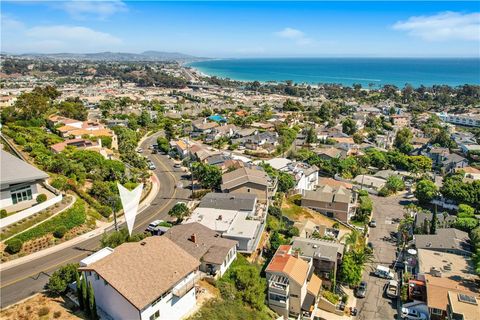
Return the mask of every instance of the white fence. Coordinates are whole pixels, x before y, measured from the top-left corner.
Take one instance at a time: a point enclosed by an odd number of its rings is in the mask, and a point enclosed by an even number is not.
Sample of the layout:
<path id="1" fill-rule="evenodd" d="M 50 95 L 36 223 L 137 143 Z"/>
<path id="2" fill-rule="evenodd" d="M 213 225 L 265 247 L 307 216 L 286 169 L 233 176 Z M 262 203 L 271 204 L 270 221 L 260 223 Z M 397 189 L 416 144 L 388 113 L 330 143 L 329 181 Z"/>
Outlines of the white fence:
<path id="1" fill-rule="evenodd" d="M 61 201 L 63 196 L 60 194 L 55 197 L 34 206 L 4 218 L 0 219 L 0 228 L 3 228 L 26 218 L 43 210 Z"/>

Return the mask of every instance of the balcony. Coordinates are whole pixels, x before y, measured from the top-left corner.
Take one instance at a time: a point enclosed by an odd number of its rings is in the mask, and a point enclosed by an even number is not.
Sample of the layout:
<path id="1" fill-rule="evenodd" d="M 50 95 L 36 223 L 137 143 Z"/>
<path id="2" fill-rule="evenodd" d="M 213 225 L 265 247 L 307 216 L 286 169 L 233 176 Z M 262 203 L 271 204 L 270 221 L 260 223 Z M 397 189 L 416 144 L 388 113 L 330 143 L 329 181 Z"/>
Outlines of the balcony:
<path id="1" fill-rule="evenodd" d="M 191 274 L 178 283 L 173 287 L 172 292 L 173 295 L 178 297 L 182 297 L 187 293 L 194 288 L 195 284 L 195 273 L 192 272 Z"/>

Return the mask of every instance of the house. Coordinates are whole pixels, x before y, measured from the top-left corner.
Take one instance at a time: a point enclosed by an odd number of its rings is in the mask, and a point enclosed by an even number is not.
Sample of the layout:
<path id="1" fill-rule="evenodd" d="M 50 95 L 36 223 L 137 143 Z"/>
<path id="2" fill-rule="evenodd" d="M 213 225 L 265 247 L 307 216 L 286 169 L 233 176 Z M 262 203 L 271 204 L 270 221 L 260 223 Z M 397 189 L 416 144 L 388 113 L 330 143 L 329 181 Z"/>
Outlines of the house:
<path id="1" fill-rule="evenodd" d="M 452 291 L 448 291 L 447 317 L 449 319 L 475 320 L 479 319 L 480 311 L 480 298 L 478 295 L 464 294 Z"/>
<path id="2" fill-rule="evenodd" d="M 139 242 L 125 243 L 113 249 L 107 247 L 95 253 L 81 261 L 79 270 L 93 288 L 97 307 L 113 319 L 123 319 L 127 320 L 140 319 L 180 319 L 186 316 L 196 305 L 196 295 L 195 284 L 201 263 L 182 248 L 166 237 L 149 237 Z"/>
<path id="3" fill-rule="evenodd" d="M 213 128 L 214 128 L 220 125 L 216 122 L 210 122 L 206 120 L 208 119 L 200 119 L 192 122 L 193 132 L 200 133 L 200 134 L 203 133 L 207 134 L 211 132 Z"/>
<path id="4" fill-rule="evenodd" d="M 302 196 L 301 205 L 323 213 L 329 217 L 337 219 L 344 222 L 348 222 L 355 212 L 357 198 L 356 193 L 347 189 L 342 186 L 335 188 L 326 185 L 314 191 L 307 190 L 303 192 Z"/>
<path id="5" fill-rule="evenodd" d="M 477 127 L 480 127 L 480 115 L 470 114 L 450 114 L 443 112 L 441 113 L 437 113 L 437 116 L 443 121 L 448 123 L 452 123 L 458 125 Z"/>
<path id="6" fill-rule="evenodd" d="M 289 173 L 294 177 L 295 181 L 295 185 L 294 189 L 300 192 L 303 190 L 313 190 L 318 182 L 318 167 L 314 165 L 312 166 L 302 162 L 294 162 L 291 160 L 284 158 L 274 158 L 263 162 L 265 162 L 274 168 L 274 169 Z M 259 164 L 263 161 L 258 161 Z"/>
<path id="7" fill-rule="evenodd" d="M 75 147 L 79 149 L 84 149 L 98 145 L 97 143 L 90 140 L 82 139 L 70 139 L 50 146 L 51 151 L 55 153 L 59 153 L 62 152 L 65 148 L 70 146 Z"/>
<path id="8" fill-rule="evenodd" d="M 254 128 L 242 128 L 244 129 L 240 129 L 235 133 L 235 137 L 238 138 L 243 138 L 248 136 L 255 135 L 258 133 L 258 130 Z"/>
<path id="9" fill-rule="evenodd" d="M 175 150 L 178 155 L 181 159 L 185 158 L 188 154 L 188 142 L 181 139 L 174 141 L 170 141 L 170 147 L 174 150 Z"/>
<path id="10" fill-rule="evenodd" d="M 461 150 L 464 155 L 470 155 L 470 154 L 475 152 L 479 154 L 480 154 L 480 145 L 475 143 L 463 143 L 459 145 L 459 146 Z"/>
<path id="11" fill-rule="evenodd" d="M 386 182 L 386 180 L 382 178 L 369 175 L 358 175 L 352 180 L 357 184 L 359 184 L 363 189 L 363 187 L 370 188 L 377 191 L 381 189 L 385 186 Z"/>
<path id="12" fill-rule="evenodd" d="M 441 163 L 441 168 L 442 172 L 447 173 L 449 173 L 455 170 L 455 169 L 467 167 L 469 163 L 467 159 L 457 154 L 453 153 L 452 154 L 448 154 L 443 160 Z"/>
<path id="13" fill-rule="evenodd" d="M 422 235 L 414 235 L 414 242 L 417 249 L 425 249 L 434 251 L 451 253 L 463 256 L 469 256 L 472 254 L 471 249 L 471 245 L 469 239 L 468 233 L 459 230 L 454 228 L 444 228 L 442 229 L 438 229 L 436 234 Z"/>
<path id="14" fill-rule="evenodd" d="M 392 121 L 393 125 L 399 127 L 399 128 L 408 127 L 410 124 L 410 115 L 408 114 L 397 114 L 389 116 L 391 121 Z"/>
<path id="15" fill-rule="evenodd" d="M 235 144 L 239 144 L 250 150 L 269 149 L 278 145 L 278 134 L 273 132 L 262 132 L 257 134 L 248 136 L 241 138 L 236 139 L 232 141 Z"/>
<path id="16" fill-rule="evenodd" d="M 207 135 L 206 140 L 208 142 L 212 142 L 224 137 L 229 138 L 233 137 L 238 129 L 234 124 L 229 124 L 225 125 L 217 126 L 210 131 L 212 132 Z"/>
<path id="17" fill-rule="evenodd" d="M 330 228 L 325 225 L 319 224 L 310 219 L 303 219 L 305 220 L 295 222 L 294 225 L 299 231 L 299 237 L 304 238 L 328 238 L 334 240 L 338 239 L 340 232 L 338 229 Z"/>
<path id="18" fill-rule="evenodd" d="M 217 232 L 206 227 L 199 223 L 194 222 L 185 224 L 177 225 L 169 229 L 163 236 L 168 238 L 173 242 L 201 262 L 199 270 L 210 276 L 217 277 L 222 277 L 231 264 L 236 259 L 237 249 L 237 241 L 223 238 Z"/>
<path id="19" fill-rule="evenodd" d="M 429 211 L 425 211 L 421 210 L 422 211 L 416 212 L 414 219 L 415 229 L 420 231 L 425 229 L 430 230 L 430 221 L 431 223 L 433 213 Z M 447 214 L 445 215 L 441 213 L 437 213 L 437 229 L 442 228 L 447 228 L 451 226 L 456 219 L 456 216 Z"/>
<path id="20" fill-rule="evenodd" d="M 340 149 L 334 147 L 331 147 L 327 148 L 320 148 L 315 150 L 315 151 L 320 158 L 326 160 L 346 158 L 346 152 Z"/>
<path id="21" fill-rule="evenodd" d="M 464 180 L 480 180 L 480 169 L 476 169 L 478 168 L 467 166 L 469 167 L 457 168 L 455 169 L 455 173 L 458 173 L 463 174 L 464 178 Z"/>
<path id="22" fill-rule="evenodd" d="M 268 292 L 267 301 L 270 308 L 285 319 L 292 317 L 298 318 L 301 316 L 305 316 L 309 317 L 315 312 L 322 283 L 321 279 L 316 276 L 313 272 L 312 260 L 306 260 L 299 257 L 298 252 L 292 252 L 292 246 L 286 245 L 281 245 L 278 249 L 265 270 L 268 286 Z"/>
<path id="23" fill-rule="evenodd" d="M 197 222 L 221 234 L 223 238 L 231 239 L 238 242 L 237 248 L 239 252 L 247 253 L 249 254 L 256 250 L 265 227 L 266 215 L 266 206 L 262 204 L 258 203 L 257 196 L 253 194 L 229 193 L 209 193 L 204 198 L 188 219 L 183 223 L 188 223 Z"/>
<path id="24" fill-rule="evenodd" d="M 330 178 L 323 177 L 319 177 L 317 185 L 321 187 L 327 185 L 333 188 L 337 188 L 341 186 L 347 189 L 351 190 L 353 189 L 353 185 L 349 183 L 337 180 Z"/>
<path id="25" fill-rule="evenodd" d="M 216 153 L 208 156 L 202 161 L 205 163 L 211 165 L 215 165 L 222 166 L 227 160 L 231 160 L 231 158 L 230 156 L 218 153 Z"/>
<path id="26" fill-rule="evenodd" d="M 474 281 L 476 278 L 473 261 L 468 257 L 463 257 L 453 253 L 441 252 L 424 249 L 417 249 L 417 273 L 421 275 L 429 274 L 435 277 L 441 277 L 455 279 L 465 279 Z"/>
<path id="27" fill-rule="evenodd" d="M 339 265 L 341 264 L 344 250 L 344 245 L 331 241 L 309 238 L 294 237 L 292 240 L 292 248 L 295 250 L 299 250 L 300 257 L 307 257 L 312 260 L 315 274 L 319 276 L 325 286 L 330 286 L 332 281 L 331 277 L 336 275 Z"/>
<path id="28" fill-rule="evenodd" d="M 36 204 L 36 197 L 42 193 L 42 185 L 50 175 L 42 171 L 37 168 L 5 151 L 1 150 L 1 156 L 0 161 L 1 165 L 0 188 L 1 195 L 0 202 L 0 209 L 5 209 L 8 211 L 18 211 L 18 204 L 26 205 L 30 206 Z"/>
<path id="29" fill-rule="evenodd" d="M 471 281 L 461 281 L 443 277 L 436 277 L 428 274 L 424 276 L 425 280 L 426 292 L 427 299 L 426 303 L 429 311 L 430 319 L 434 320 L 447 319 L 447 314 L 452 314 L 454 310 L 447 310 L 453 306 L 449 304 L 449 294 L 450 292 L 451 301 L 457 309 L 457 313 L 464 306 L 457 305 L 456 301 L 473 304 L 473 306 L 477 306 L 476 310 L 478 310 L 479 289 L 475 282 Z M 476 313 L 476 317 L 472 319 L 478 319 L 479 313 Z M 463 319 L 461 318 L 448 318 L 449 319 Z"/>
<path id="30" fill-rule="evenodd" d="M 223 174 L 221 188 L 222 192 L 238 194 L 239 193 L 250 193 L 255 194 L 260 202 L 266 202 L 275 194 L 277 186 L 277 181 L 272 179 L 265 171 L 243 167 L 230 172 L 228 172 Z"/>

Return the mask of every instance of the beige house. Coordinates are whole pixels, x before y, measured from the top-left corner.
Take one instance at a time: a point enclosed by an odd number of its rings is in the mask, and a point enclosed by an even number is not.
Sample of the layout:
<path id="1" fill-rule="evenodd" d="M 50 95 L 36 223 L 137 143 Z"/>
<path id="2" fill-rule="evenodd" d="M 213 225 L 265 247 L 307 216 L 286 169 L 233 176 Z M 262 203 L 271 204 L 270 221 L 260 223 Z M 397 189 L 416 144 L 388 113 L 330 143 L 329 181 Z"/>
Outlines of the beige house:
<path id="1" fill-rule="evenodd" d="M 275 194 L 277 186 L 277 181 L 270 178 L 266 172 L 262 170 L 247 168 L 248 167 L 243 167 L 224 174 L 222 177 L 221 191 L 229 193 L 254 194 L 257 196 L 259 202 L 265 203 Z"/>
<path id="2" fill-rule="evenodd" d="M 268 295 L 267 299 L 269 307 L 280 315 L 285 319 L 302 316 L 310 317 L 315 311 L 322 282 L 312 271 L 312 259 L 301 259 L 296 252 L 292 252 L 292 246 L 286 245 L 282 245 L 278 249 L 274 256 L 265 270 L 268 283 Z"/>
<path id="3" fill-rule="evenodd" d="M 325 185 L 314 191 L 304 191 L 302 196 L 301 205 L 318 211 L 332 218 L 335 218 L 346 223 L 353 216 L 355 212 L 357 196 L 355 192 L 349 190 L 342 186 L 336 187 Z"/>

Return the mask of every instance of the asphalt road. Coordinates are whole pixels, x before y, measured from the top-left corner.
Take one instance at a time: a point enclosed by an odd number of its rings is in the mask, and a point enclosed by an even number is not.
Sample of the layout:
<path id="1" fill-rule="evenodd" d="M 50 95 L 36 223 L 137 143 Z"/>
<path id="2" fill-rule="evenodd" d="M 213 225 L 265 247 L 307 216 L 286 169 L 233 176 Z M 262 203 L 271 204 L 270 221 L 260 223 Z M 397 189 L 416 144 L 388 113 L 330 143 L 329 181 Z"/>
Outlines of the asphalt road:
<path id="1" fill-rule="evenodd" d="M 49 275 L 61 266 L 70 263 L 78 262 L 85 257 L 94 252 L 99 248 L 99 241 L 102 236 L 96 236 L 79 244 L 48 255 L 6 270 L 0 273 L 0 307 L 2 308 L 19 301 L 35 293 L 42 291 L 48 280 Z M 185 201 L 190 194 L 190 190 L 174 187 L 179 181 L 184 180 L 182 185 L 188 185 L 188 180 L 184 179 L 181 169 L 173 169 L 173 162 L 164 155 L 155 154 L 151 154 L 147 147 L 154 143 L 157 135 L 153 135 L 145 140 L 141 146 L 145 151 L 144 153 L 155 163 L 156 169 L 154 172 L 157 176 L 160 183 L 160 189 L 157 195 L 150 205 L 137 216 L 134 229 L 136 231 L 143 231 L 151 221 L 158 219 L 169 220 L 168 211 L 178 201 Z"/>
<path id="2" fill-rule="evenodd" d="M 390 237 L 390 232 L 397 232 L 398 223 L 394 220 L 402 218 L 404 213 L 403 206 L 406 202 L 402 195 L 383 198 L 384 197 L 371 196 L 374 204 L 373 218 L 377 223 L 377 228 L 370 228 L 369 242 L 372 242 L 374 247 L 374 262 L 366 266 L 364 273 L 363 278 L 367 283 L 367 293 L 365 299 L 357 299 L 358 319 L 367 320 L 380 320 L 397 319 L 397 299 L 393 300 L 386 297 L 384 288 L 387 282 L 387 280 L 374 276 L 372 272 L 377 265 L 390 266 L 396 257 L 396 245 L 394 241 L 385 241 L 383 237 Z"/>

